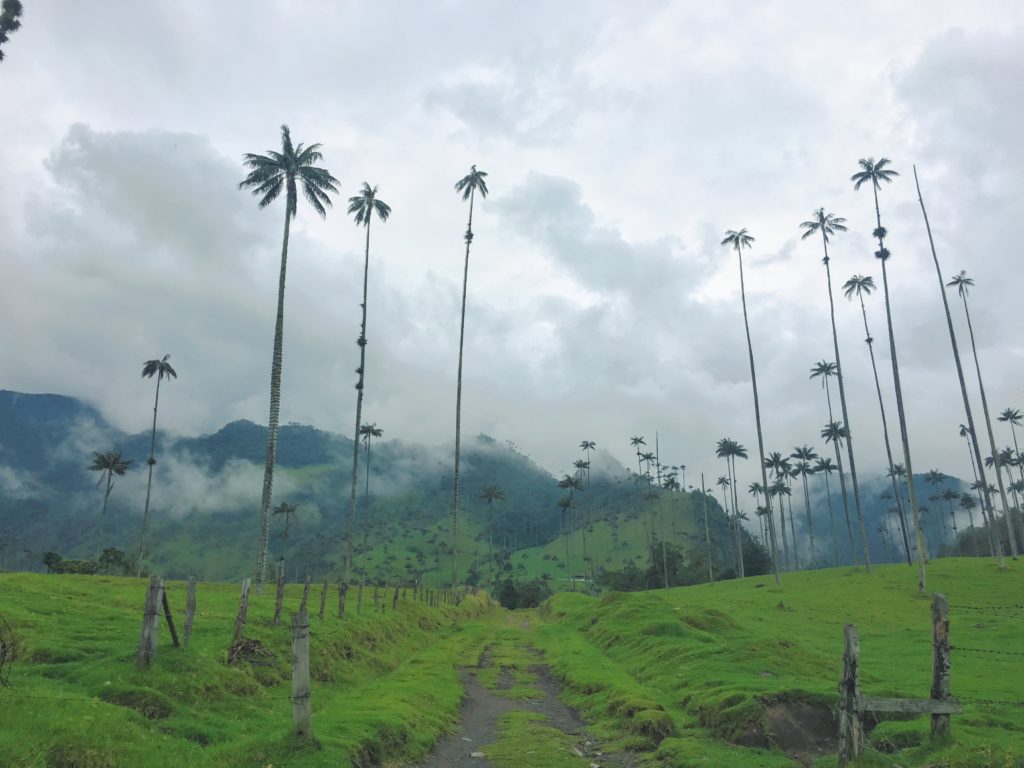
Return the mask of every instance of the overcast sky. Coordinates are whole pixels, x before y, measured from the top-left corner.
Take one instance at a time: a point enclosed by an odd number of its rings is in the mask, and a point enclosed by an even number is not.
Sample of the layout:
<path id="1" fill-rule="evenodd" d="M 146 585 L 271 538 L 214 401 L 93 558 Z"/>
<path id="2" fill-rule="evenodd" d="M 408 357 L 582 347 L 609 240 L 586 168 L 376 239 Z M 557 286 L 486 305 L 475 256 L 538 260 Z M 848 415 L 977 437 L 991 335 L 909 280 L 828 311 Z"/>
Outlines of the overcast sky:
<path id="1" fill-rule="evenodd" d="M 799 241 L 799 225 L 820 205 L 850 221 L 832 249 L 837 318 L 855 442 L 862 471 L 882 468 L 881 429 L 859 310 L 837 290 L 855 272 L 881 277 L 870 236 L 874 213 L 868 186 L 855 193 L 848 180 L 861 157 L 889 157 L 902 176 L 881 191 L 882 218 L 890 233 L 889 281 L 916 468 L 971 474 L 956 428 L 965 418 L 910 166 L 916 162 L 945 275 L 964 269 L 977 281 L 970 299 L 991 408 L 1024 407 L 1019 309 L 1024 47 L 1024 7 L 1018 2 L 520 2 L 334 3 L 266 2 L 82 3 L 26 0 L 22 29 L 10 37 L 0 69 L 0 328 L 0 388 L 80 396 L 129 432 L 148 429 L 154 383 L 139 379 L 142 361 L 169 353 L 180 377 L 162 391 L 161 424 L 184 435 L 210 432 L 237 417 L 265 423 L 283 211 L 280 202 L 263 211 L 240 190 L 242 152 L 279 148 L 279 125 L 287 122 L 296 141 L 319 142 L 346 199 L 368 180 L 393 208 L 392 219 L 372 232 L 365 416 L 392 437 L 444 445 L 452 441 L 465 206 L 451 187 L 475 163 L 488 172 L 492 195 L 476 209 L 469 279 L 463 430 L 512 441 L 555 473 L 570 467 L 581 439 L 592 439 L 630 465 L 630 435 L 660 436 L 663 461 L 716 475 L 714 441 L 728 435 L 757 452 L 735 256 L 719 245 L 724 229 L 747 227 L 758 240 L 747 258 L 746 281 L 767 451 L 815 444 L 826 417 L 823 393 L 807 374 L 814 361 L 833 358 L 819 240 Z M 363 237 L 338 199 L 324 222 L 303 205 L 292 230 L 287 289 L 282 419 L 348 433 L 353 425 Z M 881 295 L 867 300 L 889 411 L 895 415 Z M 739 470 L 745 486 L 757 469 L 753 460 Z M 966 344 L 962 305 L 952 304 Z"/>

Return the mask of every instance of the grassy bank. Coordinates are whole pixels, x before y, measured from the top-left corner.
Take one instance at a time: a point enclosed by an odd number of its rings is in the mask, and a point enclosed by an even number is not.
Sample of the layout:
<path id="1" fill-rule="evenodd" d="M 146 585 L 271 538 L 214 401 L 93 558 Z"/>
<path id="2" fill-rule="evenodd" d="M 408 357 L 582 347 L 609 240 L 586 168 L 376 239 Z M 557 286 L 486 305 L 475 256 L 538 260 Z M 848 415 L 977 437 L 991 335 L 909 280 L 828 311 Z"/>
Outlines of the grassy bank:
<path id="1" fill-rule="evenodd" d="M 867 695 L 928 698 L 931 679 L 930 599 L 916 595 L 914 571 L 906 566 L 880 566 L 868 573 L 848 568 L 785 575 L 780 589 L 767 577 L 653 592 L 589 597 L 579 594 L 559 594 L 546 604 L 536 639 L 554 670 L 569 684 L 568 700 L 582 710 L 600 738 L 646 751 L 654 762 L 669 766 L 790 766 L 800 762 L 834 766 L 835 756 L 825 757 L 799 744 L 831 729 L 830 709 L 836 704 L 844 623 L 856 623 L 861 637 L 861 688 Z M 951 637 L 954 647 L 951 691 L 964 702 L 965 714 L 952 717 L 953 740 L 936 743 L 928 738 L 929 718 L 881 721 L 870 734 L 872 748 L 862 764 L 893 766 L 1017 766 L 1024 753 L 1024 702 L 1020 670 L 1024 657 L 1024 610 L 979 607 L 1019 605 L 1024 597 L 1024 568 L 1016 561 L 1000 572 L 989 559 L 948 559 L 931 563 L 928 589 L 945 593 L 951 604 Z"/>
<path id="2" fill-rule="evenodd" d="M 290 642 L 287 625 L 272 626 L 273 587 L 251 600 L 247 636 L 261 641 L 273 655 L 257 663 L 226 664 L 240 592 L 237 585 L 199 584 L 195 626 L 189 649 L 174 649 L 164 626 L 153 668 L 139 673 L 134 665 L 146 586 L 143 580 L 118 578 L 0 574 L 0 611 L 18 639 L 19 649 L 8 687 L 0 689 L 0 764 L 8 768 L 117 768 L 121 766 L 344 766 L 409 760 L 429 750 L 439 733 L 456 723 L 461 691 L 456 666 L 475 663 L 493 632 L 495 608 L 485 596 L 469 597 L 462 605 L 431 608 L 407 595 L 393 612 L 389 593 L 385 614 L 373 612 L 372 591 L 364 595 L 362 613 L 355 613 L 355 593 L 350 593 L 346 619 L 337 619 L 336 591 L 330 595 L 325 619 L 311 618 L 311 665 L 314 742 L 298 745 L 291 737 Z M 180 632 L 184 605 L 184 585 L 171 582 L 168 592 Z M 284 611 L 297 610 L 302 587 L 289 586 Z M 311 614 L 319 609 L 319 586 L 310 597 Z"/>

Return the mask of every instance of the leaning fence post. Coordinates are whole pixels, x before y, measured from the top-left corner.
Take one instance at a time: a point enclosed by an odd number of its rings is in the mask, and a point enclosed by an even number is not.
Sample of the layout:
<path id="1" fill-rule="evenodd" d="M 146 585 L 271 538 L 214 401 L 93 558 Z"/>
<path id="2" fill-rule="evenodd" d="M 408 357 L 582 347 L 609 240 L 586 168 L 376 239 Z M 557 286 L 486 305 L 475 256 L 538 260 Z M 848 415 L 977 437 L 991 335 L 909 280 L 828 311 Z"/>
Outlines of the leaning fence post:
<path id="1" fill-rule="evenodd" d="M 273 620 L 274 625 L 280 625 L 281 613 L 283 605 L 285 584 L 285 571 L 284 558 L 280 557 L 278 567 L 276 585 L 275 610 Z"/>
<path id="2" fill-rule="evenodd" d="M 345 609 L 346 597 L 348 589 L 348 585 L 347 582 L 339 582 L 338 589 L 338 618 L 343 619 L 345 615 Z"/>
<path id="3" fill-rule="evenodd" d="M 857 758 L 860 753 L 863 742 L 863 732 L 860 717 L 859 662 L 859 637 L 855 626 L 847 623 L 844 628 L 844 648 L 842 677 L 839 686 L 839 707 L 838 766 L 842 768 Z"/>
<path id="4" fill-rule="evenodd" d="M 311 719 L 309 665 L 309 625 L 306 613 L 301 611 L 291 614 L 292 657 L 292 692 L 294 733 L 295 737 L 308 738 L 312 736 Z"/>
<path id="5" fill-rule="evenodd" d="M 164 614 L 172 639 L 172 643 L 174 647 L 180 647 L 178 635 L 174 624 L 173 617 L 169 604 L 165 586 L 162 590 L 161 599 Z"/>
<path id="6" fill-rule="evenodd" d="M 238 613 L 236 617 L 234 636 L 235 643 L 242 638 L 244 634 L 244 629 L 247 619 L 248 602 L 251 583 L 251 578 L 247 577 L 243 579 Z"/>
<path id="7" fill-rule="evenodd" d="M 141 669 L 148 669 L 156 655 L 157 635 L 159 624 L 159 611 L 163 586 L 163 580 L 156 576 L 151 576 L 144 607 L 137 661 L 137 666 Z"/>
<path id="8" fill-rule="evenodd" d="M 325 612 L 326 602 L 328 591 L 328 581 L 324 580 L 320 600 L 320 605 L 319 616 L 320 620 L 324 620 Z"/>
<path id="9" fill-rule="evenodd" d="M 188 580 L 186 599 L 186 608 L 184 628 L 184 646 L 188 647 L 192 631 L 196 609 L 196 577 L 190 576 Z"/>
<path id="10" fill-rule="evenodd" d="M 932 603 L 933 643 L 933 677 L 931 689 L 931 699 L 944 700 L 950 698 L 950 670 L 951 666 L 949 634 L 948 601 L 943 593 L 934 593 Z M 931 736 L 948 736 L 950 732 L 950 716 L 946 714 L 931 714 Z"/>

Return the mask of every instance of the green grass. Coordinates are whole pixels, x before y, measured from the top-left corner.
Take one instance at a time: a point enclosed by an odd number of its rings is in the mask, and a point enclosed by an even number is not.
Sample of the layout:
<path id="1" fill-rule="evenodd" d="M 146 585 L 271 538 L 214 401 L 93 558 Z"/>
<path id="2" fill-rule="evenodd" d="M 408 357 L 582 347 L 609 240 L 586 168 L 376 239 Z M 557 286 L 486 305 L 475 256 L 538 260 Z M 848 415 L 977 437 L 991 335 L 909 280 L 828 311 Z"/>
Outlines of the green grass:
<path id="1" fill-rule="evenodd" d="M 115 768 L 121 766 L 344 766 L 410 758 L 426 753 L 440 733 L 455 726 L 461 693 L 456 667 L 475 663 L 495 628 L 493 604 L 485 597 L 470 597 L 461 606 L 432 609 L 408 595 L 395 612 L 374 615 L 368 602 L 357 616 L 351 598 L 345 620 L 336 619 L 336 593 L 329 595 L 326 619 L 311 618 L 311 664 L 314 743 L 296 744 L 291 735 L 289 629 L 272 625 L 273 589 L 251 599 L 247 636 L 260 640 L 276 655 L 267 666 L 226 665 L 239 593 L 236 585 L 200 584 L 193 639 L 188 649 L 174 649 L 163 626 L 155 666 L 143 673 L 134 667 L 146 583 L 136 579 L 0 574 L 0 610 L 19 639 L 19 652 L 8 688 L 0 689 L 0 764 L 8 768 Z M 168 594 L 180 625 L 184 599 L 183 584 L 171 583 Z M 301 587 L 290 586 L 286 598 L 286 610 L 297 610 Z M 310 595 L 314 615 L 319 606 L 319 586 Z"/>
<path id="2" fill-rule="evenodd" d="M 831 708 L 836 703 L 844 623 L 857 624 L 861 645 L 861 687 L 868 695 L 928 698 L 931 678 L 930 598 L 917 596 L 914 571 L 906 566 L 881 566 L 868 574 L 856 569 L 835 569 L 784 575 L 781 589 L 768 577 L 637 594 L 612 593 L 599 599 L 578 594 L 558 594 L 545 605 L 537 640 L 552 667 L 569 685 L 568 701 L 582 710 L 600 739 L 653 752 L 656 761 L 668 766 L 723 765 L 792 766 L 792 761 L 778 749 L 751 750 L 734 745 L 745 732 L 763 730 L 763 712 L 772 702 L 800 701 Z M 1015 766 L 1024 752 L 1024 708 L 1010 704 L 972 703 L 971 699 L 1022 702 L 1020 657 L 954 651 L 951 692 L 965 699 L 965 714 L 953 717 L 953 741 L 933 744 L 927 736 L 928 719 L 883 723 L 873 735 L 876 748 L 906 747 L 885 757 L 884 765 Z M 1002 572 L 988 559 L 935 560 L 929 567 L 929 589 L 945 592 L 952 606 L 1018 604 L 1024 594 L 1024 568 L 1014 561 Z M 1024 653 L 1024 611 L 982 612 L 951 609 L 952 645 Z M 673 734 L 662 738 L 644 724 L 659 711 L 668 714 Z"/>
<path id="3" fill-rule="evenodd" d="M 496 743 L 482 748 L 487 760 L 500 768 L 587 768 L 592 762 L 576 754 L 573 750 L 575 739 L 559 730 L 543 724 L 547 718 L 542 714 L 524 711 L 512 711 L 502 716 L 499 725 L 499 738 Z"/>

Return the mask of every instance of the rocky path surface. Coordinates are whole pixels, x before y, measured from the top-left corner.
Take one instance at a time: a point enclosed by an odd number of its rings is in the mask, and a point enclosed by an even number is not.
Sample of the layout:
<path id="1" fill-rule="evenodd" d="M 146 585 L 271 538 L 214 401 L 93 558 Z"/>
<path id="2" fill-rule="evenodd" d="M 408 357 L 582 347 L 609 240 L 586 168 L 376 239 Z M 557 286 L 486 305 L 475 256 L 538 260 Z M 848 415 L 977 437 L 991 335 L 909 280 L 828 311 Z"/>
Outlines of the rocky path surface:
<path id="1" fill-rule="evenodd" d="M 530 669 L 536 676 L 535 686 L 537 698 L 520 700 L 504 697 L 481 684 L 476 675 L 477 669 L 485 668 L 490 663 L 485 653 L 479 667 L 462 670 L 464 692 L 459 729 L 440 740 L 434 750 L 426 759 L 406 768 L 481 768 L 495 765 L 485 757 L 484 747 L 499 741 L 499 720 L 507 713 L 517 711 L 538 713 L 546 717 L 544 725 L 557 729 L 570 736 L 575 744 L 574 750 L 581 768 L 633 768 L 636 764 L 628 755 L 604 754 L 596 742 L 586 731 L 586 725 L 576 712 L 558 699 L 561 687 L 542 663 Z M 507 670 L 501 670 L 497 685 L 499 689 L 512 687 L 512 678 Z"/>

